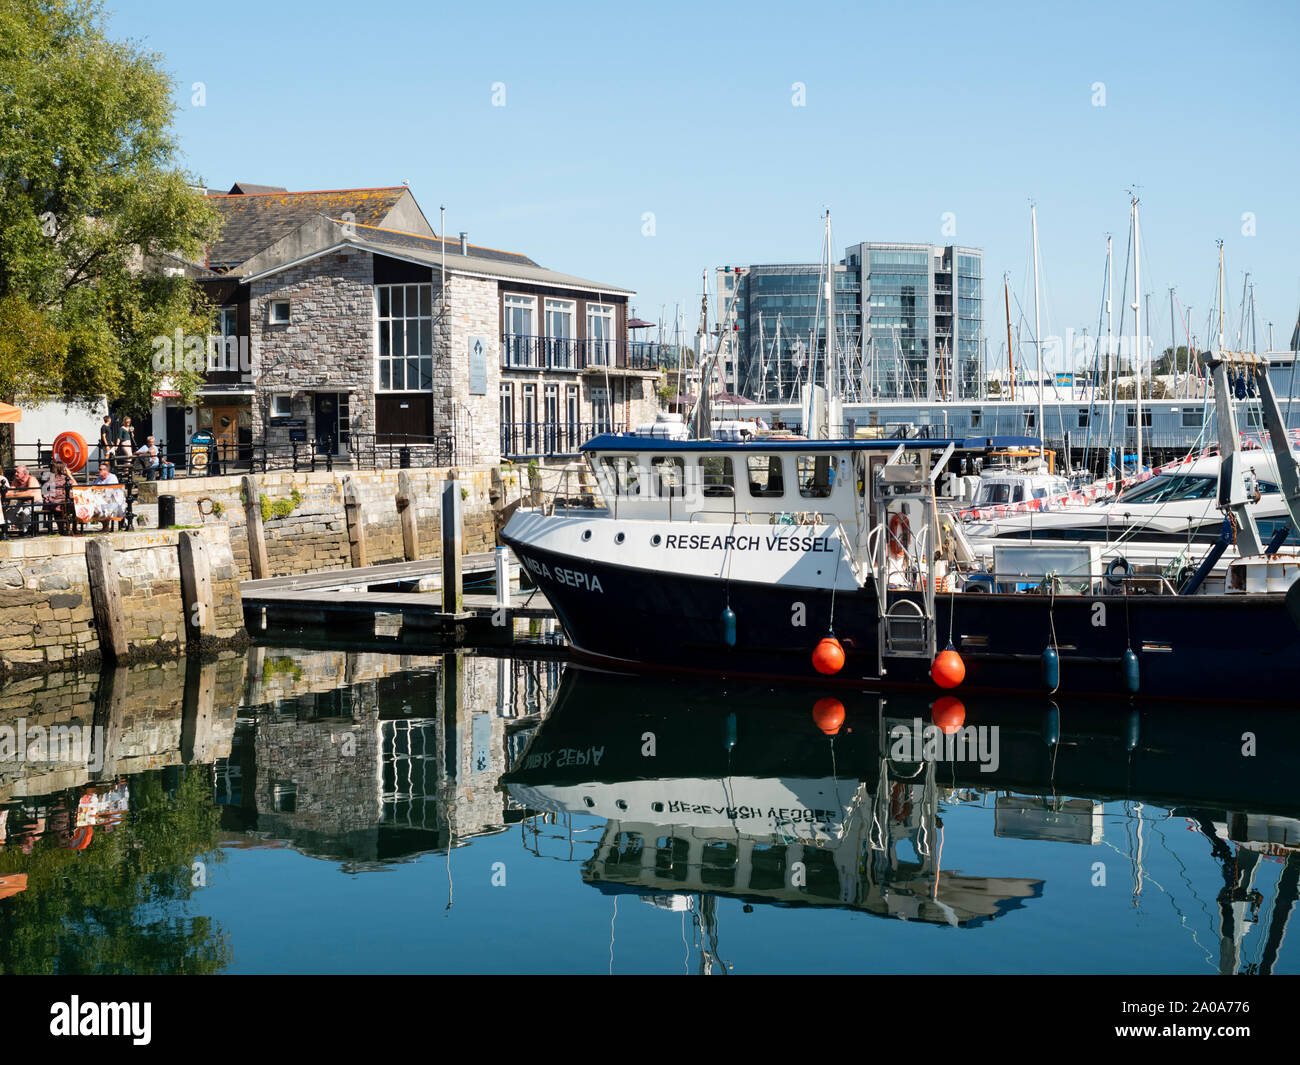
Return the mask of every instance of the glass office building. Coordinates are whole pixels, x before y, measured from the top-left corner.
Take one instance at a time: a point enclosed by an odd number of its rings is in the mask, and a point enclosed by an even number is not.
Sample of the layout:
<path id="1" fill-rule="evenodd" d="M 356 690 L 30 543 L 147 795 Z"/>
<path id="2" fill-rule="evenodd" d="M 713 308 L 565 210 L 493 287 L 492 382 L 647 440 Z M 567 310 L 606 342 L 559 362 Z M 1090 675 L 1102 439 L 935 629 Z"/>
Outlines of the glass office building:
<path id="1" fill-rule="evenodd" d="M 840 392 L 847 402 L 886 398 L 929 400 L 978 398 L 980 390 L 980 354 L 983 336 L 982 252 L 974 248 L 879 242 L 850 246 L 835 271 L 835 336 L 840 358 Z M 818 382 L 825 380 L 826 323 L 819 302 L 818 281 L 822 271 L 818 264 L 773 264 L 718 268 L 717 311 L 720 322 L 732 307 L 734 314 L 723 323 L 733 338 L 724 366 L 729 388 L 762 402 L 794 401 L 811 371 Z"/>

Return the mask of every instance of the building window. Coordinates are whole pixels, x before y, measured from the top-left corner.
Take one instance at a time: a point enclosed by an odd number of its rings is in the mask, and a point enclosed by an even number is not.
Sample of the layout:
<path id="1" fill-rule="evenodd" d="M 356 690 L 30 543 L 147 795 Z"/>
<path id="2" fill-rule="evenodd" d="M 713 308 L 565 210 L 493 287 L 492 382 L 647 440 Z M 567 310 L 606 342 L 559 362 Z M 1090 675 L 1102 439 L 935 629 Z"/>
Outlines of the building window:
<path id="1" fill-rule="evenodd" d="M 606 366 L 614 366 L 614 314 L 615 308 L 611 305 L 588 303 L 587 308 L 587 365 Z"/>
<path id="2" fill-rule="evenodd" d="M 276 394 L 271 397 L 272 404 L 271 413 L 271 418 L 275 419 L 280 418 L 287 418 L 292 416 L 292 398 L 290 394 Z"/>
<path id="3" fill-rule="evenodd" d="M 432 285 L 428 284 L 376 285 L 377 302 L 379 391 L 422 391 L 432 389 Z"/>
<path id="4" fill-rule="evenodd" d="M 546 363 L 549 367 L 557 369 L 577 369 L 575 330 L 575 302 L 553 299 L 545 299 L 546 331 L 545 341 L 547 357 Z"/>
<path id="5" fill-rule="evenodd" d="M 593 429 L 597 432 L 607 432 L 611 430 L 610 419 L 610 406 L 608 389 L 602 387 L 591 389 L 591 396 L 593 420 Z"/>
<path id="6" fill-rule="evenodd" d="M 1079 409 L 1078 413 L 1077 428 L 1087 428 L 1089 424 L 1089 411 L 1086 409 Z"/>
<path id="7" fill-rule="evenodd" d="M 536 386 L 532 384 L 523 384 L 522 389 L 522 402 L 523 442 L 525 453 L 532 453 L 536 451 L 537 437 L 537 409 Z"/>
<path id="8" fill-rule="evenodd" d="M 578 386 L 569 384 L 566 388 L 566 420 L 571 450 L 575 450 L 583 441 L 579 439 L 581 418 L 580 395 Z"/>
<path id="9" fill-rule="evenodd" d="M 550 454 L 555 454 L 563 450 L 559 447 L 557 438 L 560 422 L 559 399 L 559 386 L 555 384 L 546 384 L 544 392 L 544 415 L 545 453 Z"/>
<path id="10" fill-rule="evenodd" d="M 540 368 L 542 364 L 542 353 L 539 348 L 535 325 L 536 301 L 534 297 L 506 294 L 503 298 L 503 355 L 504 365 L 517 368 Z"/>
<path id="11" fill-rule="evenodd" d="M 970 412 L 971 416 L 970 421 L 971 428 L 979 428 L 981 421 L 981 410 L 975 409 Z"/>
<path id="12" fill-rule="evenodd" d="M 287 299 L 270 300 L 268 308 L 268 320 L 270 325 L 285 325 L 291 322 L 291 301 Z"/>
<path id="13" fill-rule="evenodd" d="M 1142 426 L 1145 428 L 1152 426 L 1152 412 L 1150 408 L 1144 408 L 1142 412 Z M 1136 427 L 1136 414 L 1134 408 L 1130 407 L 1126 412 L 1126 423 L 1128 427 L 1132 428 Z"/>
<path id="14" fill-rule="evenodd" d="M 219 310 L 216 323 L 216 332 L 210 337 L 207 355 L 207 372 L 239 371 L 239 348 L 236 321 L 236 307 L 224 307 Z"/>
<path id="15" fill-rule="evenodd" d="M 1203 419 L 1203 411 L 1193 408 L 1183 408 L 1181 411 L 1181 425 L 1185 428 L 1198 428 L 1202 425 Z"/>

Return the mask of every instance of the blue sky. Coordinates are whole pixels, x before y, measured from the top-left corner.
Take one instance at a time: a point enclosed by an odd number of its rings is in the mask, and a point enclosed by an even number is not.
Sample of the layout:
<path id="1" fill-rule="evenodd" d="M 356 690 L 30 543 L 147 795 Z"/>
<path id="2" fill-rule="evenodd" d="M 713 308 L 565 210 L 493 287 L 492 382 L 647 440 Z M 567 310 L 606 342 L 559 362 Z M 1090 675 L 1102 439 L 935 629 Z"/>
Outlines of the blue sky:
<path id="1" fill-rule="evenodd" d="M 246 181 L 299 189 L 408 184 L 434 225 L 445 202 L 448 232 L 468 231 L 472 242 L 525 252 L 546 266 L 636 289 L 638 314 L 653 320 L 680 303 L 693 332 L 702 270 L 727 263 L 815 261 L 821 252 L 821 211 L 831 208 L 837 254 L 860 240 L 956 242 L 985 249 L 985 321 L 993 351 L 1004 333 L 1000 275 L 1031 314 L 1029 199 L 1038 202 L 1047 334 L 1097 327 L 1107 232 L 1114 234 L 1119 275 L 1129 228 L 1127 186 L 1140 186 L 1143 241 L 1142 288 L 1150 293 L 1157 348 L 1168 344 L 1170 285 L 1202 338 L 1215 287 L 1216 238 L 1225 239 L 1230 334 L 1234 334 L 1244 272 L 1254 279 L 1261 348 L 1269 320 L 1284 347 L 1300 307 L 1297 113 L 1299 4 L 1277 3 L 1008 3 L 612 5 L 231 2 L 212 6 L 110 0 L 109 31 L 162 53 L 177 82 L 177 128 L 187 168 L 214 188 Z M 493 106 L 493 84 L 504 83 L 506 106 Z M 194 82 L 203 82 L 205 105 L 191 105 Z M 796 81 L 805 85 L 805 107 L 792 105 Z M 940 232 L 947 212 L 955 215 L 955 237 Z M 654 236 L 643 236 L 645 212 L 653 212 Z"/>

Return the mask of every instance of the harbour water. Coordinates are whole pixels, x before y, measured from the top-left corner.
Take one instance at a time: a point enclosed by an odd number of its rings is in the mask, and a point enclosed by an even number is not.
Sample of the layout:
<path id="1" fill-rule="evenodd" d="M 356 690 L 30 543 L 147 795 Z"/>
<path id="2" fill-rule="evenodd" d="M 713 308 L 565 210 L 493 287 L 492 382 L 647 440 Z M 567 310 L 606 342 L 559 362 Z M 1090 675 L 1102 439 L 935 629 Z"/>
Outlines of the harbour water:
<path id="1" fill-rule="evenodd" d="M 893 696 L 624 677 L 587 671 L 542 657 L 415 656 L 259 647 L 203 664 L 151 664 L 98 677 L 64 674 L 6 688 L 0 703 L 0 941 L 0 971 L 7 973 L 1168 973 L 1298 973 L 1300 958 L 1284 941 L 1300 878 L 1300 801 L 1293 795 L 1300 725 L 1282 708 L 1081 705 L 971 698 L 964 704 Z M 88 728 L 92 747 L 53 749 L 54 724 Z"/>

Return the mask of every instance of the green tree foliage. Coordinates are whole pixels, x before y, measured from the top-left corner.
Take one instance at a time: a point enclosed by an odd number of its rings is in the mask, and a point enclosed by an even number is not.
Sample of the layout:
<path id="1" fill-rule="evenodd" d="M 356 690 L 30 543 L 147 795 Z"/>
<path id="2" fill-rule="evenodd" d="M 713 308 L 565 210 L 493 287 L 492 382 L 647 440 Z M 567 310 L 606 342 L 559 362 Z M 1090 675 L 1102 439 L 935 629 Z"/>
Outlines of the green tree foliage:
<path id="1" fill-rule="evenodd" d="M 0 874 L 26 873 L 27 890 L 0 903 L 0 973 L 107 974 L 185 974 L 218 972 L 230 963 L 228 936 L 208 917 L 188 912 L 194 891 L 192 862 L 201 856 L 208 864 L 222 860 L 218 846 L 218 812 L 212 801 L 211 784 L 202 770 L 186 772 L 174 792 L 165 790 L 160 770 L 131 777 L 130 816 L 112 831 L 97 830 L 89 847 L 83 851 L 65 849 L 47 835 L 26 855 L 17 846 L 0 849 Z"/>
<path id="2" fill-rule="evenodd" d="M 104 36 L 102 9 L 91 0 L 0 0 L 0 396 L 77 398 L 103 394 L 145 407 L 162 372 L 154 366 L 154 336 L 208 334 L 212 320 L 191 279 L 165 275 L 159 264 L 200 258 L 204 245 L 216 233 L 217 215 L 177 166 L 178 149 L 172 133 L 172 85 L 159 56 Z M 172 375 L 181 391 L 192 392 L 199 382 L 196 373 Z"/>

